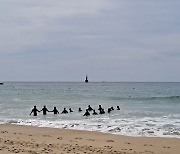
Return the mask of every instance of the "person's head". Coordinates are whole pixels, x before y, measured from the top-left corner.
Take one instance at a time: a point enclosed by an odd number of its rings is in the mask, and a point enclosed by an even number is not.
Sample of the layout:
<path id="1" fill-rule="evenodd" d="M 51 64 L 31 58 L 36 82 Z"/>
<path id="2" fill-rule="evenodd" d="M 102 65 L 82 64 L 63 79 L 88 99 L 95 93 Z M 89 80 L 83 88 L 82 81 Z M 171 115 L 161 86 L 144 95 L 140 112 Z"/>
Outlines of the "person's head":
<path id="1" fill-rule="evenodd" d="M 36 106 L 33 107 L 36 108 Z"/>
<path id="2" fill-rule="evenodd" d="M 53 108 L 56 109 L 56 107 Z"/>

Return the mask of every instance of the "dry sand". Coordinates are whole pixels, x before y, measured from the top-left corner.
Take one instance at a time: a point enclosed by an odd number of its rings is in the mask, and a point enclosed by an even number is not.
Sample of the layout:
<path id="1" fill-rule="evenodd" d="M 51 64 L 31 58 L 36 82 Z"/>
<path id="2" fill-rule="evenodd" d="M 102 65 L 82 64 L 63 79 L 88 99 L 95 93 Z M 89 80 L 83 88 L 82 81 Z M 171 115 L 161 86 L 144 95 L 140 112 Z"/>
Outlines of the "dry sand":
<path id="1" fill-rule="evenodd" d="M 114 154 L 180 154 L 180 139 L 172 138 L 159 138 L 153 137 L 155 138 L 145 137 L 128 137 L 124 136 L 107 134 L 95 132 L 83 131 L 70 130 L 49 128 L 41 128 L 28 126 L 6 125 L 0 125 L 0 154 L 16 153 L 23 154 L 25 153 L 30 154 L 47 154 L 45 153 L 54 154 Z"/>

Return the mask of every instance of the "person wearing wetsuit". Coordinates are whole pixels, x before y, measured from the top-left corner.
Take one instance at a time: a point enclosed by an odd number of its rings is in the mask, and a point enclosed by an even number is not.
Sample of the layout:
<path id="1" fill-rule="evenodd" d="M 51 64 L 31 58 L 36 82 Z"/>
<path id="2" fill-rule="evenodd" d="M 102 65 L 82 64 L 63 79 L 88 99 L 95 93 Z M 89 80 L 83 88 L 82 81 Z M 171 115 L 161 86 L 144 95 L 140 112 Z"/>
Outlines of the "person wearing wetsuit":
<path id="1" fill-rule="evenodd" d="M 89 116 L 90 114 L 87 108 L 86 111 L 83 116 Z"/>
<path id="2" fill-rule="evenodd" d="M 98 109 L 99 111 L 102 110 L 102 106 L 100 104 Z"/>
<path id="3" fill-rule="evenodd" d="M 99 113 L 100 114 L 104 114 L 105 113 L 104 109 L 101 109 Z"/>
<path id="4" fill-rule="evenodd" d="M 63 114 L 67 114 L 68 112 L 65 107 L 64 110 L 60 113 Z"/>
<path id="5" fill-rule="evenodd" d="M 120 108 L 121 107 L 117 106 L 117 110 L 120 110 Z"/>
<path id="6" fill-rule="evenodd" d="M 45 105 L 41 110 L 40 112 L 43 111 L 43 115 L 47 115 L 47 112 L 50 112 L 46 107 Z"/>
<path id="7" fill-rule="evenodd" d="M 70 108 L 69 107 L 69 112 L 73 112 L 74 111 Z"/>
<path id="8" fill-rule="evenodd" d="M 79 107 L 78 112 L 81 112 L 83 110 L 80 108 Z"/>
<path id="9" fill-rule="evenodd" d="M 59 112 L 55 106 L 53 110 L 54 111 L 50 111 L 53 112 L 55 114 L 59 114 Z"/>
<path id="10" fill-rule="evenodd" d="M 93 109 L 89 104 L 88 107 L 88 111 L 92 111 Z"/>
<path id="11" fill-rule="evenodd" d="M 98 114 L 94 109 L 92 115 L 97 115 Z"/>
<path id="12" fill-rule="evenodd" d="M 111 108 L 108 108 L 108 113 L 109 113 L 113 110 Z"/>
<path id="13" fill-rule="evenodd" d="M 37 112 L 40 112 L 36 107 L 35 105 L 30 114 L 31 116 L 32 112 L 34 116 L 37 116 Z"/>

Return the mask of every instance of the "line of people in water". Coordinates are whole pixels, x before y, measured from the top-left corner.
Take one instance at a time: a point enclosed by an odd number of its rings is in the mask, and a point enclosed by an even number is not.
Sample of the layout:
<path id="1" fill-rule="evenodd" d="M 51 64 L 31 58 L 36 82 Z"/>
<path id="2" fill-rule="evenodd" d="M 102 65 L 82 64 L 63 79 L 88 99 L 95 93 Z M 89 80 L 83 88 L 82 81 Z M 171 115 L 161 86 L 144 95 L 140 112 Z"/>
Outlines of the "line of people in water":
<path id="1" fill-rule="evenodd" d="M 43 115 L 47 115 L 47 112 L 53 112 L 55 114 L 60 114 L 56 107 L 54 107 L 54 109 L 52 111 L 48 110 L 46 106 L 45 106 L 40 110 L 39 111 L 35 105 L 34 108 L 31 110 L 30 115 L 34 114 L 32 115 L 37 116 L 38 111 L 39 112 L 43 112 Z M 89 116 L 91 111 L 92 111 L 92 115 L 97 115 L 98 113 L 94 110 L 96 109 L 93 109 L 89 104 L 88 107 L 85 112 L 83 116 Z M 69 107 L 69 112 L 68 111 L 65 107 L 62 112 L 61 113 L 61 114 L 65 114 L 73 112 L 74 111 L 70 108 Z M 103 109 L 101 105 L 99 105 L 98 111 L 99 109 L 99 114 L 104 114 L 105 112 L 104 107 Z M 109 107 L 111 108 L 108 108 L 107 112 L 109 113 L 115 109 L 113 107 Z M 83 111 L 80 107 L 78 110 L 78 112 L 82 112 Z M 120 108 L 121 107 L 117 106 L 117 110 L 120 110 Z"/>

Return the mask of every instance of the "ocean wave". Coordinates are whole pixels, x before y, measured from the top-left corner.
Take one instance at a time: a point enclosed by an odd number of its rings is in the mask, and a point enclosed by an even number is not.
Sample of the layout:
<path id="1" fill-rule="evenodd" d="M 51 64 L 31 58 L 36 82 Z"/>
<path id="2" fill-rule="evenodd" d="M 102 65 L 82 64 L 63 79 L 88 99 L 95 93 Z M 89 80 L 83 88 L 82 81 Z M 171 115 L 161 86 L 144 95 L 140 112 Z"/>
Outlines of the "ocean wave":
<path id="1" fill-rule="evenodd" d="M 130 96 L 126 97 L 109 97 L 110 100 L 131 100 L 140 101 L 144 101 L 153 100 L 151 101 L 156 100 L 180 100 L 180 96 L 160 96 L 146 97 L 137 97 Z"/>
<path id="2" fill-rule="evenodd" d="M 147 118 L 132 119 L 134 118 L 128 119 L 123 119 L 119 120 L 115 119 L 108 120 L 110 119 L 104 119 L 100 121 L 98 120 L 100 119 L 94 119 L 72 120 L 57 120 L 51 121 L 53 120 L 32 119 L 25 119 L 27 120 L 19 119 L 8 119 L 0 120 L 0 124 L 8 124 L 23 125 L 41 127 L 58 128 L 79 130 L 94 131 L 113 134 L 129 136 L 136 136 L 157 137 L 171 137 L 180 138 L 180 123 L 177 123 L 177 120 L 171 120 L 167 117 L 165 120 L 163 117 L 155 118 L 151 118 L 145 117 Z"/>

